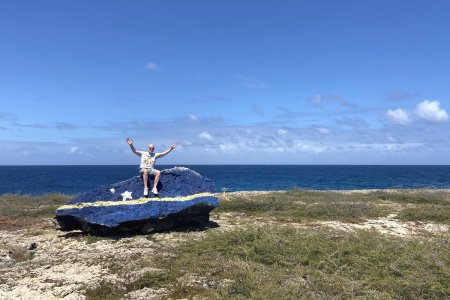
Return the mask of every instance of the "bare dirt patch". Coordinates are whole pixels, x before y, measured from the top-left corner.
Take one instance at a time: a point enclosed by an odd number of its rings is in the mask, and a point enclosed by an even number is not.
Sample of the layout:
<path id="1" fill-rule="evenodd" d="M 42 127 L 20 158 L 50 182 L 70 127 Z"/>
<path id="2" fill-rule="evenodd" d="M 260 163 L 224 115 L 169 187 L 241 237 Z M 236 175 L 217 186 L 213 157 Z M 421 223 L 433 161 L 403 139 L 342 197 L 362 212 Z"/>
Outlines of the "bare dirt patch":
<path id="1" fill-rule="evenodd" d="M 0 230 L 10 231 L 13 230 L 28 228 L 37 228 L 45 226 L 48 222 L 47 220 L 36 220 L 36 218 L 24 217 L 18 217 L 14 218 L 10 217 L 4 217 L 0 216 Z"/>
<path id="2" fill-rule="evenodd" d="M 386 217 L 374 219 L 369 219 L 357 224 L 351 223 L 347 223 L 336 221 L 329 221 L 317 222 L 320 224 L 336 229 L 347 231 L 351 231 L 363 229 L 366 230 L 375 230 L 381 233 L 396 236 L 410 238 L 418 236 L 435 235 L 439 235 L 449 231 L 449 226 L 441 224 L 418 222 L 402 222 L 396 219 L 396 214 L 392 214 Z"/>

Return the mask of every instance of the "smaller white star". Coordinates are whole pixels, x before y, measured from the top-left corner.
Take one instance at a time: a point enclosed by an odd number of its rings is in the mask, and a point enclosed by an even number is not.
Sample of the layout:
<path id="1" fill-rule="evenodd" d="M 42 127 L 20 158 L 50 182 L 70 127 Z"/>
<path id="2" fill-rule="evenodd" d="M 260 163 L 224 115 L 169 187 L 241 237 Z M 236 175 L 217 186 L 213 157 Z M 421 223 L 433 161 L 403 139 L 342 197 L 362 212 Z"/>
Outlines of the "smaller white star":
<path id="1" fill-rule="evenodd" d="M 122 193 L 121 194 L 123 198 L 122 200 L 124 201 L 128 199 L 128 197 L 131 201 L 132 197 L 132 192 L 126 191 Z"/>
<path id="2" fill-rule="evenodd" d="M 115 189 L 113 188 L 111 188 L 110 191 L 113 195 L 115 193 Z"/>

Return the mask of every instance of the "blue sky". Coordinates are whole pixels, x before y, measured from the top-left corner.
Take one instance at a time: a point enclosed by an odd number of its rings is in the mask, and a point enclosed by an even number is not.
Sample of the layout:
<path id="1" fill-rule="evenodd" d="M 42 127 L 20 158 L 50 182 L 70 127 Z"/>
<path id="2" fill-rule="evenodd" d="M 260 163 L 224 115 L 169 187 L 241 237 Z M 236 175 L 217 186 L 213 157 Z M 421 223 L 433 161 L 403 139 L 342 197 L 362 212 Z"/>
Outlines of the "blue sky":
<path id="1" fill-rule="evenodd" d="M 0 1 L 0 165 L 85 164 L 139 164 L 124 139 L 131 136 L 137 148 L 144 149 L 148 143 L 154 143 L 158 152 L 164 150 L 174 141 L 180 146 L 157 163 L 166 164 L 450 164 L 450 158 L 450 1 L 42 1 Z"/>

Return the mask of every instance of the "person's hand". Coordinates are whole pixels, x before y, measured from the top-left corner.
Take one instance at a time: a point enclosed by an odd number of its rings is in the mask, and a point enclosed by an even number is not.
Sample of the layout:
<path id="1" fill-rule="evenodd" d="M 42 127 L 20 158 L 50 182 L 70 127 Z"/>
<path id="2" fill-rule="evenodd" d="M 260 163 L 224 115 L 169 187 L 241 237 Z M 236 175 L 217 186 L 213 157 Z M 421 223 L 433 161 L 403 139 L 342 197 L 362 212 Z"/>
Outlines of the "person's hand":
<path id="1" fill-rule="evenodd" d="M 172 149 L 176 148 L 177 145 L 175 143 L 171 145 L 170 148 Z"/>
<path id="2" fill-rule="evenodd" d="M 132 145 L 133 142 L 131 138 L 127 138 L 126 141 L 129 145 Z"/>

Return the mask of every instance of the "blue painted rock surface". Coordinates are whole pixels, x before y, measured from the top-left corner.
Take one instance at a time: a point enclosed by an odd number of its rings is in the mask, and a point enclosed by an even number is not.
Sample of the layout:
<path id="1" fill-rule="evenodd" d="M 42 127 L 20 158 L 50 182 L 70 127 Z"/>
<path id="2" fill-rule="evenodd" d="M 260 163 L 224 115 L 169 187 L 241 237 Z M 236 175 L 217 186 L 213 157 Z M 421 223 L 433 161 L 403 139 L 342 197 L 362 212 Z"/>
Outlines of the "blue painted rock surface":
<path id="1" fill-rule="evenodd" d="M 161 171 L 160 181 L 158 185 L 159 197 L 155 197 L 150 191 L 149 198 L 143 198 L 143 181 L 139 175 L 124 181 L 108 185 L 100 186 L 93 190 L 82 194 L 56 210 L 56 218 L 62 230 L 74 230 L 78 229 L 96 234 L 112 234 L 133 231 L 146 233 L 170 229 L 191 224 L 206 225 L 209 221 L 209 212 L 220 204 L 214 194 L 214 183 L 191 169 L 180 167 L 176 167 Z M 149 191 L 153 185 L 153 176 L 149 176 Z"/>

